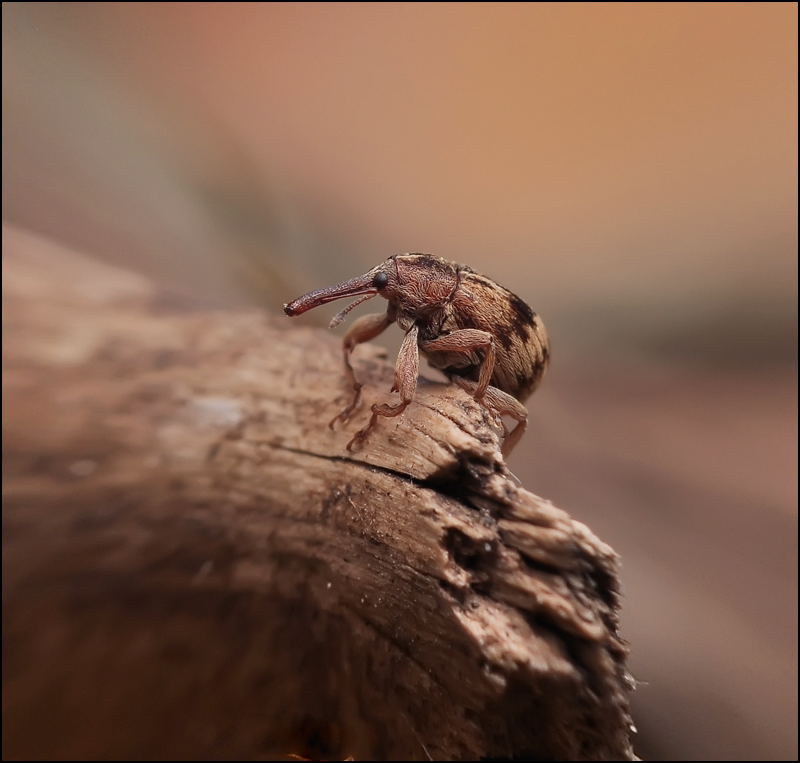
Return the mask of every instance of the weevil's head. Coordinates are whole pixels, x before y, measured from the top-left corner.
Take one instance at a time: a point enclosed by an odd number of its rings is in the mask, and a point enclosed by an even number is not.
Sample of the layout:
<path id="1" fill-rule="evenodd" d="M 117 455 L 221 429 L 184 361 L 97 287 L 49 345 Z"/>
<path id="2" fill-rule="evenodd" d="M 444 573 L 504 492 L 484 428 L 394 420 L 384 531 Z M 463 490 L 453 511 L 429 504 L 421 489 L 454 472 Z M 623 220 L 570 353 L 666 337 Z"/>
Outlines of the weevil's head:
<path id="1" fill-rule="evenodd" d="M 355 297 L 359 298 L 335 318 L 333 322 L 338 322 L 352 307 L 377 295 L 382 296 L 404 313 L 414 315 L 421 314 L 442 304 L 451 296 L 457 285 L 457 270 L 455 265 L 432 255 L 420 254 L 405 254 L 391 257 L 363 275 L 336 285 L 310 292 L 283 306 L 284 312 L 291 317 L 332 301 Z"/>
<path id="2" fill-rule="evenodd" d="M 389 299 L 387 289 L 392 281 L 392 275 L 396 273 L 393 263 L 393 257 L 372 269 L 365 274 L 330 287 L 321 288 L 303 295 L 283 306 L 284 312 L 291 317 L 302 314 L 307 311 L 336 300 L 359 297 L 358 304 L 381 293 Z"/>

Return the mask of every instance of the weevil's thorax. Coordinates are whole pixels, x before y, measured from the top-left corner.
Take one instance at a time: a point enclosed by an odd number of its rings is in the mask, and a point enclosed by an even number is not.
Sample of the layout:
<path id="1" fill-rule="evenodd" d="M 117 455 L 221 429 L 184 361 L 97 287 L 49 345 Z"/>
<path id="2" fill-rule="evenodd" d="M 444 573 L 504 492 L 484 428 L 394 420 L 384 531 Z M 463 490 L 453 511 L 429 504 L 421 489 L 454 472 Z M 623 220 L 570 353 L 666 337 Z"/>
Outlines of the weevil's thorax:
<path id="1" fill-rule="evenodd" d="M 431 255 L 421 254 L 408 254 L 392 257 L 393 271 L 390 283 L 380 293 L 390 301 L 398 324 L 403 330 L 408 330 L 415 324 L 419 326 L 421 339 L 432 339 L 439 335 L 442 325 L 445 321 L 450 301 L 458 285 L 458 272 L 455 264 Z"/>

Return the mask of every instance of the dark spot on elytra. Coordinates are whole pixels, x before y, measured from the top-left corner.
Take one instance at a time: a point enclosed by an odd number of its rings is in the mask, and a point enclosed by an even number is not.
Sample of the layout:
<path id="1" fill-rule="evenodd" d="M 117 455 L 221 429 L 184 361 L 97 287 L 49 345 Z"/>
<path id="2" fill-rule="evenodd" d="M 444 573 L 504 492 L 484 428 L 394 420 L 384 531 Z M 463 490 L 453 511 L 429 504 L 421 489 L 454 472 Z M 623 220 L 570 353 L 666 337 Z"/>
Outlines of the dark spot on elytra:
<path id="1" fill-rule="evenodd" d="M 507 292 L 509 309 L 508 322 L 504 325 L 497 326 L 496 338 L 506 351 L 510 351 L 516 340 L 520 347 L 528 342 L 532 333 L 535 314 L 525 302 L 511 292 Z"/>
<path id="2" fill-rule="evenodd" d="M 514 334 L 518 334 L 520 329 L 515 325 L 499 325 L 495 338 L 502 346 L 506 352 L 510 351 L 514 343 Z"/>
<path id="3" fill-rule="evenodd" d="M 523 300 L 513 293 L 509 292 L 509 304 L 515 316 L 515 322 L 529 326 L 533 324 L 536 314 Z"/>
<path id="4" fill-rule="evenodd" d="M 509 296 L 508 299 L 511 317 L 507 332 L 505 334 L 508 339 L 509 347 L 514 335 L 519 338 L 520 343 L 524 344 L 528 342 L 534 329 L 534 324 L 536 317 L 536 313 L 521 299 L 513 293 L 508 292 Z M 501 338 L 505 336 L 501 333 Z M 510 348 L 506 345 L 506 349 Z"/>

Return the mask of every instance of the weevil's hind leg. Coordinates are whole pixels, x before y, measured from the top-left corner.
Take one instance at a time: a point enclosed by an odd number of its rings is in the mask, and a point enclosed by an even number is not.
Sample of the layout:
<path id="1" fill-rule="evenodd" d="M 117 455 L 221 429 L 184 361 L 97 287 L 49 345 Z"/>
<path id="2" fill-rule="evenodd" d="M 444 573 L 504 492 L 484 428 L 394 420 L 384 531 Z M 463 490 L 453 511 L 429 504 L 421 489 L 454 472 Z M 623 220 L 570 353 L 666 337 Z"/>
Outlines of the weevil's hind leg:
<path id="1" fill-rule="evenodd" d="M 468 354 L 479 351 L 483 352 L 483 359 L 481 363 L 477 382 L 454 375 L 449 377 L 477 400 L 483 403 L 495 416 L 505 435 L 502 449 L 503 455 L 508 455 L 522 436 L 527 426 L 527 410 L 517 399 L 495 387 L 489 385 L 494 371 L 496 356 L 493 336 L 487 332 L 475 329 L 459 329 L 448 334 L 422 343 L 421 348 L 424 352 L 440 352 Z M 502 415 L 509 415 L 519 423 L 510 434 L 502 420 Z"/>
<path id="2" fill-rule="evenodd" d="M 517 444 L 527 428 L 528 413 L 524 405 L 514 397 L 493 386 L 488 386 L 481 402 L 499 417 L 507 415 L 518 422 L 510 434 L 504 423 L 500 420 L 505 435 L 501 450 L 504 456 L 508 456 Z M 450 376 L 451 380 L 475 398 L 479 383 L 456 376 Z"/>
<path id="3" fill-rule="evenodd" d="M 345 370 L 353 389 L 353 400 L 342 411 L 329 422 L 329 426 L 332 430 L 337 421 L 346 422 L 359 404 L 363 385 L 357 381 L 350 359 L 352 352 L 357 345 L 375 338 L 381 333 L 393 322 L 388 314 L 370 314 L 361 317 L 353 323 L 343 338 L 343 351 Z"/>
<path id="4" fill-rule="evenodd" d="M 399 352 L 395 368 L 394 384 L 392 390 L 400 392 L 401 400 L 397 405 L 385 404 L 376 404 L 372 406 L 372 415 L 366 427 L 356 433 L 347 445 L 347 450 L 352 450 L 354 446 L 362 444 L 380 416 L 387 417 L 394 417 L 400 415 L 410 403 L 416 390 L 419 368 L 418 330 L 416 324 L 405 336 Z"/>

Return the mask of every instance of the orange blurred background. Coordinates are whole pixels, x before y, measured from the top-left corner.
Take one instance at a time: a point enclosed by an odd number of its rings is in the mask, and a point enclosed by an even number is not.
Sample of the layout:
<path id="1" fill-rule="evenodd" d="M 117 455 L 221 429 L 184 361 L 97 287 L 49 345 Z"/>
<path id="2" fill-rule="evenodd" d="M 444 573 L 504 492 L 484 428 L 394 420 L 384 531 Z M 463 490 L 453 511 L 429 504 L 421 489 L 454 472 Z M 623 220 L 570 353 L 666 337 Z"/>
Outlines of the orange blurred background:
<path id="1" fill-rule="evenodd" d="M 530 404 L 531 430 L 510 461 L 525 484 L 583 520 L 622 554 L 625 586 L 624 633 L 632 645 L 632 670 L 642 683 L 634 699 L 638 754 L 649 759 L 783 759 L 797 757 L 796 564 L 797 5 L 792 3 L 344 4 L 4 3 L 3 8 L 3 218 L 8 230 L 26 230 L 144 272 L 206 304 L 259 304 L 272 313 L 298 293 L 361 273 L 394 252 L 427 251 L 468 264 L 518 292 L 546 320 L 554 350 L 552 370 Z M 330 314 L 297 319 L 323 326 Z"/>

